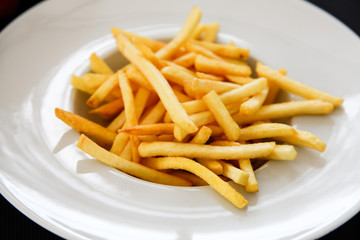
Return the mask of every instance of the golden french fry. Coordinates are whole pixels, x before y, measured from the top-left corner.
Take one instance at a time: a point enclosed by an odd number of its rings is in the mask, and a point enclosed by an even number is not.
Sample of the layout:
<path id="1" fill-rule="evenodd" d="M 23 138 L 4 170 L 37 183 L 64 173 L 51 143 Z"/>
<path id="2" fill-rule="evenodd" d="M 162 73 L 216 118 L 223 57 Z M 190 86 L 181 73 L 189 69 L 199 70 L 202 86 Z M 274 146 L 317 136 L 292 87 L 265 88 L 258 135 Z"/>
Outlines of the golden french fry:
<path id="1" fill-rule="evenodd" d="M 216 54 L 220 56 L 231 58 L 246 60 L 249 56 L 250 51 L 246 48 L 241 48 L 234 45 L 224 45 L 207 41 L 203 41 L 191 40 L 191 42 L 201 46 L 210 50 Z"/>
<path id="2" fill-rule="evenodd" d="M 192 81 L 192 89 L 196 94 L 196 92 L 205 93 L 205 94 L 211 91 L 214 91 L 219 94 L 241 87 L 240 85 L 227 82 L 216 81 L 204 79 L 194 78 Z"/>
<path id="3" fill-rule="evenodd" d="M 93 114 L 97 114 L 103 116 L 101 117 L 107 120 L 113 118 L 123 110 L 124 106 L 124 104 L 122 98 L 118 98 L 97 108 L 90 110 L 89 113 Z"/>
<path id="4" fill-rule="evenodd" d="M 145 113 L 144 114 L 140 121 L 140 124 L 150 124 L 159 122 L 163 117 L 165 114 L 166 110 L 163 105 L 161 101 L 158 102 L 158 103 L 147 112 Z"/>
<path id="5" fill-rule="evenodd" d="M 120 157 L 119 156 L 108 151 L 101 147 L 84 135 L 81 135 L 77 143 L 77 147 L 86 153 L 103 163 L 107 165 L 115 168 L 123 172 L 136 177 L 152 182 L 169 185 L 186 186 L 190 186 L 191 184 L 189 181 L 178 177 L 163 173 L 147 167 L 135 162 L 129 161 Z"/>
<path id="6" fill-rule="evenodd" d="M 223 81 L 225 80 L 224 77 L 211 74 L 209 74 L 201 72 L 197 72 L 196 71 L 195 76 L 200 79 L 205 79 L 215 81 Z"/>
<path id="7" fill-rule="evenodd" d="M 203 32 L 205 31 L 206 25 L 205 25 L 201 23 L 199 23 L 196 27 L 192 34 L 191 33 L 190 39 L 194 39 L 196 40 L 202 37 Z"/>
<path id="8" fill-rule="evenodd" d="M 131 81 L 149 90 L 154 90 L 150 83 L 149 82 L 146 78 L 136 66 L 131 64 L 126 70 L 126 74 L 130 81 Z"/>
<path id="9" fill-rule="evenodd" d="M 255 176 L 255 175 L 250 159 L 240 159 L 239 162 L 240 169 L 248 173 L 249 175 L 247 183 L 246 181 L 245 190 L 248 192 L 258 192 L 258 182 Z"/>
<path id="10" fill-rule="evenodd" d="M 258 123 L 260 124 L 256 124 L 246 127 L 240 129 L 240 135 L 239 140 L 243 140 L 241 141 L 247 140 L 260 139 L 277 137 L 282 136 L 292 136 L 296 134 L 296 131 L 290 126 L 285 124 L 279 123 Z"/>
<path id="11" fill-rule="evenodd" d="M 215 118 L 218 123 L 223 129 L 225 134 L 230 141 L 234 141 L 238 139 L 240 136 L 240 128 L 238 124 L 233 120 L 228 110 L 227 110 L 225 106 L 222 102 L 219 96 L 217 95 L 215 91 L 211 91 L 203 97 L 203 100 L 209 109 L 213 114 Z"/>
<path id="12" fill-rule="evenodd" d="M 274 149 L 276 144 L 273 142 L 260 143 L 248 144 L 244 144 L 240 146 L 219 146 L 203 145 L 186 143 L 164 142 L 142 142 L 139 146 L 139 153 L 141 157 L 168 156 L 174 156 L 194 158 L 222 159 L 226 160 L 248 158 L 252 158 L 265 157 L 269 155 Z"/>
<path id="13" fill-rule="evenodd" d="M 253 115 L 245 116 L 241 115 L 237 113 L 237 114 L 232 115 L 233 119 L 239 124 L 251 123 L 264 120 L 268 120 L 282 118 L 291 117 L 299 115 L 316 115 L 327 114 L 331 113 L 334 107 L 331 103 L 320 100 L 305 100 L 301 101 L 292 101 L 288 102 L 271 104 L 263 106 L 255 113 Z"/>
<path id="14" fill-rule="evenodd" d="M 132 39 L 133 44 L 135 45 L 138 50 L 142 52 L 145 58 L 149 60 L 152 64 L 160 70 L 165 66 L 163 62 L 161 62 L 159 58 L 155 55 L 153 51 L 140 40 L 136 38 Z"/>
<path id="15" fill-rule="evenodd" d="M 99 144 L 102 146 L 108 146 L 112 144 L 115 138 L 116 134 L 116 133 L 107 129 L 100 125 L 80 116 L 76 114 L 57 108 L 55 108 L 55 114 L 58 118 L 71 127 L 76 130 L 87 135 L 93 139 Z"/>
<path id="16" fill-rule="evenodd" d="M 106 128 L 111 131 L 115 132 L 119 129 L 124 125 L 126 120 L 125 116 L 125 112 L 124 110 L 114 118 Z"/>
<path id="17" fill-rule="evenodd" d="M 220 25 L 219 23 L 212 23 L 205 25 L 205 35 L 202 40 L 202 41 L 211 42 L 215 42 L 218 32 Z"/>
<path id="18" fill-rule="evenodd" d="M 296 158 L 297 154 L 296 150 L 295 150 L 294 146 L 290 145 L 276 145 L 276 146 L 272 152 L 272 153 L 265 157 L 267 161 L 268 160 L 293 160 Z"/>
<path id="19" fill-rule="evenodd" d="M 195 44 L 190 41 L 189 40 L 186 44 L 186 48 L 189 52 L 193 52 L 197 54 L 202 55 L 206 57 L 211 59 L 215 59 L 221 61 L 222 61 L 222 58 L 218 56 L 214 53 L 206 48 L 202 47 L 203 46 L 197 45 Z M 196 62 L 196 58 L 195 56 L 195 60 Z"/>
<path id="20" fill-rule="evenodd" d="M 124 71 L 119 71 L 118 74 L 119 83 L 121 91 L 123 97 L 126 123 L 128 127 L 133 127 L 137 125 L 138 123 L 138 117 L 136 113 L 135 100 L 133 95 L 133 91 L 130 85 L 130 83 Z M 131 152 L 132 160 L 136 162 L 140 162 L 140 158 L 138 154 L 138 146 L 139 142 L 136 136 L 132 135 L 130 137 L 131 148 Z M 149 93 L 148 89 L 145 91 Z M 144 91 L 146 90 L 143 87 Z M 141 90 L 140 88 L 139 91 Z"/>
<path id="21" fill-rule="evenodd" d="M 265 65 L 259 62 L 258 62 L 256 66 L 256 71 L 260 76 L 265 77 L 274 82 L 281 88 L 294 94 L 302 97 L 308 99 L 317 99 L 325 101 L 332 103 L 335 107 L 339 106 L 343 101 L 343 99 L 336 97 L 324 92 L 317 90 L 299 82 L 289 78 Z"/>
<path id="22" fill-rule="evenodd" d="M 252 82 L 255 79 L 251 77 L 246 77 L 236 76 L 226 75 L 226 78 L 231 82 L 233 82 L 237 84 L 242 85 Z"/>
<path id="23" fill-rule="evenodd" d="M 120 32 L 129 38 L 133 39 L 135 38 L 140 40 L 154 52 L 156 52 L 160 49 L 164 47 L 166 44 L 166 43 L 156 40 L 142 36 L 129 32 L 116 28 L 113 27 L 111 30 L 114 37 L 115 39 L 117 35 Z"/>
<path id="24" fill-rule="evenodd" d="M 156 51 L 156 56 L 161 59 L 169 59 L 176 51 L 179 47 L 189 39 L 195 30 L 200 20 L 201 16 L 201 10 L 197 7 L 193 7 L 191 12 L 182 27 L 178 33 L 167 45 L 162 48 L 157 52 Z"/>
<path id="25" fill-rule="evenodd" d="M 155 123 L 153 124 L 139 125 L 131 127 L 124 128 L 119 130 L 118 132 L 121 132 L 136 135 L 152 135 L 167 134 L 171 134 L 173 133 L 174 125 L 173 123 Z"/>
<path id="26" fill-rule="evenodd" d="M 229 163 L 227 163 L 223 161 L 219 161 L 223 168 L 223 172 L 222 175 L 232 180 L 236 183 L 241 185 L 246 186 L 247 181 L 248 183 L 249 174 L 236 167 Z"/>
<path id="27" fill-rule="evenodd" d="M 114 73 L 112 69 L 99 57 L 94 53 L 90 55 L 90 68 L 94 73 L 103 74 L 112 74 Z"/>
<path id="28" fill-rule="evenodd" d="M 118 79 L 117 74 L 113 74 L 102 84 L 96 90 L 90 97 L 87 101 L 86 103 L 90 106 L 94 108 L 98 107 L 106 98 L 115 87 L 118 86 Z"/>
<path id="29" fill-rule="evenodd" d="M 173 92 L 170 85 L 159 71 L 153 64 L 143 57 L 131 42 L 123 35 L 120 32 L 117 36 L 117 44 L 120 51 L 133 63 L 137 66 L 148 79 L 159 96 L 164 106 L 168 112 L 172 120 L 181 127 L 181 128 L 190 133 L 197 131 L 197 127 L 195 125 L 188 116 Z"/>
<path id="30" fill-rule="evenodd" d="M 269 91 L 269 89 L 267 88 L 256 94 L 249 99 L 244 102 L 240 105 L 240 109 L 239 111 L 241 115 L 251 115 L 255 113 L 263 104 L 266 98 Z"/>
<path id="31" fill-rule="evenodd" d="M 100 74 L 88 73 L 80 77 L 73 75 L 72 76 L 71 83 L 73 87 L 89 94 L 93 94 L 100 85 L 106 81 L 111 75 L 107 74 Z"/>
<path id="32" fill-rule="evenodd" d="M 288 136 L 281 136 L 274 138 L 277 140 L 283 141 L 283 142 L 291 144 L 309 148 L 322 152 L 325 151 L 326 147 L 326 143 L 324 142 L 318 137 L 311 133 L 307 131 L 301 130 L 296 130 L 294 129 L 296 133 L 296 134 Z"/>
<path id="33" fill-rule="evenodd" d="M 195 78 L 194 74 L 179 66 L 177 66 L 171 65 L 173 66 L 168 66 L 163 68 L 161 71 L 161 72 L 163 75 L 167 80 L 177 84 L 183 86 L 185 85 L 185 81 L 194 79 Z"/>
<path id="34" fill-rule="evenodd" d="M 196 56 L 196 53 L 192 52 L 190 52 L 173 60 L 174 63 L 183 67 L 188 68 L 194 65 L 195 60 Z"/>
<path id="35" fill-rule="evenodd" d="M 231 90 L 220 95 L 220 98 L 222 102 L 226 105 L 236 102 L 238 102 L 267 88 L 267 80 L 264 78 L 260 78 L 253 81 L 238 88 Z M 208 108 L 207 107 L 203 100 L 199 99 L 201 100 L 195 100 L 183 103 L 182 104 L 183 107 L 188 114 L 191 114 L 199 112 L 204 111 Z"/>
<path id="36" fill-rule="evenodd" d="M 224 76 L 225 75 L 231 75 L 247 77 L 251 75 L 251 69 L 249 66 L 245 65 L 241 65 L 235 64 L 220 60 L 212 59 L 198 54 L 195 60 L 195 69 L 198 71 Z"/>
<path id="37" fill-rule="evenodd" d="M 266 98 L 264 102 L 264 105 L 270 104 L 274 103 L 280 89 L 280 88 L 275 82 L 271 81 L 269 81 L 269 91 Z M 279 71 L 278 72 L 284 75 L 286 75 L 288 70 L 281 68 L 277 70 Z"/>
<path id="38" fill-rule="evenodd" d="M 188 171 L 193 173 L 203 179 L 218 192 L 233 204 L 239 208 L 242 208 L 246 206 L 248 202 L 245 198 L 228 184 L 211 171 L 205 167 L 198 163 L 192 160 L 187 158 L 171 157 L 163 157 L 161 158 L 149 158 L 142 160 L 143 164 L 150 167 L 161 170 L 166 169 L 180 169 Z"/>
<path id="39" fill-rule="evenodd" d="M 162 170 L 166 172 L 165 173 L 182 178 L 187 180 L 191 182 L 192 184 L 192 186 L 204 186 L 209 185 L 208 183 L 201 178 L 194 174 L 187 171 L 181 170 L 176 170 L 170 169 L 168 170 Z"/>
<path id="40" fill-rule="evenodd" d="M 149 100 L 151 92 L 147 89 L 142 87 L 140 87 L 137 91 L 134 98 L 134 105 L 136 117 L 137 120 L 139 120 L 141 116 L 142 115 L 147 103 Z"/>

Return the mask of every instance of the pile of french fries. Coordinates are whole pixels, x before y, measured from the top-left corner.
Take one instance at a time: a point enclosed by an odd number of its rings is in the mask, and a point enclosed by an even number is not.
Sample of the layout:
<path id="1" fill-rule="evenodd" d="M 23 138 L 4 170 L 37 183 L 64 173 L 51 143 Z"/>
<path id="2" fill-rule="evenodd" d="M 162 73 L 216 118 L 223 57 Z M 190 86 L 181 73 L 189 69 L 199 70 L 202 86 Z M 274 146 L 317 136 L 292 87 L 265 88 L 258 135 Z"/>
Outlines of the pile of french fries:
<path id="1" fill-rule="evenodd" d="M 274 160 L 294 160 L 297 155 L 294 145 L 310 148 L 322 152 L 326 149 L 326 144 L 312 133 L 294 128 L 284 123 L 277 123 L 276 119 L 293 117 L 299 115 L 312 115 L 329 114 L 342 103 L 342 99 L 314 89 L 288 77 L 285 69 L 275 70 L 259 62 L 252 69 L 248 63 L 249 49 L 236 46 L 233 42 L 222 44 L 216 42 L 219 27 L 219 23 L 201 24 L 201 9 L 194 7 L 177 35 L 167 43 L 141 36 L 115 28 L 112 32 L 120 52 L 130 63 L 115 71 L 108 66 L 106 62 L 94 53 L 89 57 L 91 72 L 80 76 L 72 76 L 73 87 L 90 95 L 86 103 L 93 108 L 89 113 L 100 115 L 109 122 L 108 126 L 103 126 L 70 112 L 56 108 L 55 113 L 58 118 L 81 133 L 77 146 L 83 151 L 105 164 L 138 178 L 156 183 L 178 186 L 192 186 L 209 185 L 236 206 L 242 209 L 249 202 L 227 182 L 231 181 L 243 186 L 247 192 L 258 192 L 258 183 L 254 172 L 259 162 Z M 305 100 L 274 103 L 276 97 L 280 89 L 299 96 Z"/>

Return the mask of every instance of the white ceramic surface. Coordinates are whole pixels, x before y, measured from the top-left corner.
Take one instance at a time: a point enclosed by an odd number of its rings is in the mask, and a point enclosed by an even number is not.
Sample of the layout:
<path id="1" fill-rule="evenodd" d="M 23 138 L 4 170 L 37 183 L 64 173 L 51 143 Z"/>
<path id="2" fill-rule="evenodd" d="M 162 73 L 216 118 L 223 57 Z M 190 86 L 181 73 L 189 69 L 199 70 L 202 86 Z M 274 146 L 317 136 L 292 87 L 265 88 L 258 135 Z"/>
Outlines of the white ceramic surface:
<path id="1" fill-rule="evenodd" d="M 358 37 L 331 16 L 303 1 L 279 0 L 275 1 L 257 0 L 198 1 L 134 0 L 130 1 L 62 0 L 53 0 L 42 3 L 13 22 L 0 35 L 0 143 L 0 189 L 2 194 L 21 211 L 39 224 L 65 238 L 76 239 L 228 239 L 306 239 L 319 237 L 339 226 L 360 210 L 360 150 L 357 146 L 360 142 L 360 91 L 359 70 L 360 42 Z M 221 25 L 221 41 L 235 40 L 238 44 L 249 47 L 253 56 L 275 68 L 286 67 L 289 76 L 316 88 L 344 98 L 344 104 L 328 116 L 311 116 L 297 117 L 292 121 L 295 127 L 313 132 L 329 144 L 324 154 L 298 147 L 298 158 L 292 162 L 272 162 L 257 172 L 260 189 L 258 194 L 249 194 L 238 188 L 250 202 L 245 210 L 238 210 L 208 187 L 181 188 L 153 184 L 133 178 L 99 163 L 76 148 L 77 133 L 54 117 L 54 108 L 58 107 L 83 114 L 87 111 L 80 103 L 84 96 L 73 90 L 69 83 L 72 74 L 80 74 L 88 71 L 88 56 L 94 51 L 111 62 L 115 68 L 120 55 L 113 54 L 116 46 L 110 34 L 110 28 L 114 26 L 157 38 L 168 38 L 179 29 L 194 4 L 203 10 L 202 22 L 218 21 Z"/>

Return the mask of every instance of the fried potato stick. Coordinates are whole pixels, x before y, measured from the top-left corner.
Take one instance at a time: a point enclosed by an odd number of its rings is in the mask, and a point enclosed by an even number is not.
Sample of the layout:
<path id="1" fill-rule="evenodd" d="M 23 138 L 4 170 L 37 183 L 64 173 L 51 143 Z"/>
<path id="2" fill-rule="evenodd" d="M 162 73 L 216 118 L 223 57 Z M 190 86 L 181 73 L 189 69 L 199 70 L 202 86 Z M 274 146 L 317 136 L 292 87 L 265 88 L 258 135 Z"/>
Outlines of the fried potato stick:
<path id="1" fill-rule="evenodd" d="M 111 146 L 111 145 L 114 140 L 116 136 L 116 133 L 100 125 L 80 116 L 76 114 L 57 108 L 55 108 L 55 113 L 56 117 L 57 117 L 69 126 L 78 131 L 87 135 L 93 139 L 99 144 L 102 146 Z"/>
<path id="2" fill-rule="evenodd" d="M 188 171 L 193 173 L 203 179 L 219 193 L 223 196 L 238 208 L 242 208 L 246 206 L 248 202 L 242 195 L 233 188 L 214 173 L 205 167 L 198 163 L 192 160 L 187 158 L 173 157 L 163 157 L 161 158 L 151 158 L 143 159 L 142 162 L 145 165 L 159 170 L 170 169 L 180 169 Z"/>
<path id="3" fill-rule="evenodd" d="M 189 181 L 181 178 L 160 172 L 135 162 L 124 159 L 115 154 L 112 153 L 101 147 L 84 135 L 81 135 L 77 143 L 77 147 L 86 153 L 103 163 L 107 165 L 115 168 L 123 172 L 137 177 L 148 181 L 162 184 L 178 186 L 190 186 L 191 184 Z"/>
<path id="4" fill-rule="evenodd" d="M 146 59 L 142 55 L 130 41 L 123 35 L 119 33 L 116 38 L 118 47 L 125 57 L 126 57 L 139 68 L 142 72 L 148 79 L 159 96 L 164 106 L 167 110 L 172 120 L 180 126 L 181 128 L 190 133 L 198 131 L 195 125 L 188 116 L 173 92 L 170 85 L 157 68 Z"/>
<path id="5" fill-rule="evenodd" d="M 306 99 L 317 99 L 325 101 L 332 103 L 335 107 L 339 106 L 343 101 L 343 99 L 336 97 L 324 92 L 317 90 L 299 82 L 289 78 L 265 65 L 259 62 L 258 62 L 256 66 L 256 70 L 259 75 L 267 78 L 271 81 L 275 82 L 279 87 L 294 94 L 302 97 Z"/>
<path id="6" fill-rule="evenodd" d="M 168 156 L 174 156 L 194 158 L 220 159 L 229 160 L 234 159 L 251 158 L 266 157 L 272 152 L 276 145 L 274 142 L 259 143 L 249 144 L 244 144 L 240 146 L 219 146 L 203 145 L 186 143 L 164 142 L 142 142 L 139 146 L 139 153 L 141 157 Z"/>

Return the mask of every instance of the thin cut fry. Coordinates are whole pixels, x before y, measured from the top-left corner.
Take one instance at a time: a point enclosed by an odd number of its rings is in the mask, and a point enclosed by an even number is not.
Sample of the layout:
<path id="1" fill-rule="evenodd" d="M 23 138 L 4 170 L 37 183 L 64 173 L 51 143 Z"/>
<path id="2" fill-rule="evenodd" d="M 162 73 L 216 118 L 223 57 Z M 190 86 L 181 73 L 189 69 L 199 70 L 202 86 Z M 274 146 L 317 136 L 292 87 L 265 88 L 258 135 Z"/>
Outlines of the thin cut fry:
<path id="1" fill-rule="evenodd" d="M 153 124 L 139 125 L 131 127 L 124 128 L 119 130 L 118 132 L 121 132 L 136 135 L 152 135 L 167 134 L 171 134 L 173 133 L 174 125 L 173 123 L 155 123 Z"/>
<path id="2" fill-rule="evenodd" d="M 58 118 L 71 127 L 76 130 L 87 135 L 92 138 L 99 144 L 102 146 L 107 146 L 111 145 L 115 138 L 116 134 L 100 125 L 82 117 L 78 115 L 58 108 L 55 108 L 55 114 Z"/>
<path id="3" fill-rule="evenodd" d="M 194 92 L 207 93 L 211 91 L 214 91 L 219 94 L 241 87 L 240 85 L 227 82 L 223 82 L 210 80 L 204 79 L 194 78 L 192 82 L 192 89 Z"/>
<path id="4" fill-rule="evenodd" d="M 105 164 L 120 170 L 125 173 L 129 174 L 148 181 L 162 184 L 180 186 L 189 186 L 192 184 L 190 182 L 184 179 L 157 171 L 153 169 L 149 168 L 138 163 L 126 160 L 102 148 L 94 142 L 84 135 L 81 135 L 77 143 L 77 147 L 91 156 L 95 158 L 101 162 Z"/>
<path id="5" fill-rule="evenodd" d="M 185 85 L 185 81 L 190 80 L 191 80 L 196 77 L 191 73 L 183 68 L 179 66 L 167 66 L 162 69 L 161 72 L 166 79 L 170 81 L 179 85 L 183 86 Z"/>
<path id="6" fill-rule="evenodd" d="M 191 42 L 197 44 L 210 50 L 216 54 L 220 56 L 231 58 L 246 60 L 249 56 L 250 51 L 246 48 L 242 48 L 232 45 L 224 45 L 207 41 L 203 41 L 191 40 Z"/>
<path id="7" fill-rule="evenodd" d="M 293 129 L 296 131 L 296 134 L 289 136 L 276 137 L 275 139 L 278 140 L 291 144 L 309 148 L 322 152 L 325 151 L 326 147 L 326 143 L 324 142 L 318 137 L 311 133 L 307 131 L 301 130 L 297 130 Z"/>
<path id="8" fill-rule="evenodd" d="M 324 92 L 322 92 L 287 77 L 277 71 L 272 69 L 269 67 L 258 62 L 256 66 L 256 70 L 259 75 L 265 77 L 274 82 L 281 88 L 292 93 L 307 99 L 317 99 L 325 101 L 332 103 L 335 107 L 339 106 L 343 101 L 343 99 L 336 97 Z"/>
<path id="9" fill-rule="evenodd" d="M 94 73 L 103 74 L 112 74 L 114 73 L 108 65 L 99 57 L 94 53 L 90 55 L 90 68 Z"/>
<path id="10" fill-rule="evenodd" d="M 249 175 L 248 181 L 247 182 L 245 186 L 245 190 L 248 192 L 258 192 L 258 182 L 256 179 L 255 175 L 250 159 L 240 159 L 239 162 L 240 169 L 248 173 Z"/>
<path id="11" fill-rule="evenodd" d="M 248 202 L 243 196 L 215 174 L 205 167 L 198 163 L 190 159 L 186 158 L 166 157 L 161 158 L 149 158 L 142 160 L 143 164 L 150 167 L 161 170 L 166 169 L 180 169 L 188 171 L 193 173 L 206 181 L 211 186 L 223 196 L 232 203 L 239 208 L 242 208 L 246 206 Z"/>
<path id="12" fill-rule="evenodd" d="M 215 91 L 211 91 L 203 97 L 203 100 L 209 109 L 213 114 L 215 118 L 218 123 L 223 129 L 225 134 L 230 141 L 234 141 L 238 139 L 240 136 L 240 128 L 238 124 L 233 120 L 230 114 Z"/>
<path id="13" fill-rule="evenodd" d="M 157 68 L 141 55 L 141 54 L 125 36 L 120 33 L 117 36 L 117 44 L 119 49 L 123 54 L 126 57 L 139 68 L 148 79 L 159 96 L 164 106 L 167 110 L 172 120 L 180 126 L 181 128 L 190 133 L 197 131 L 197 127 L 195 125 L 190 119 L 181 105 L 177 99 L 171 88 L 169 84 Z"/>
<path id="14" fill-rule="evenodd" d="M 295 101 L 280 103 L 266 105 L 262 107 L 255 113 L 253 115 L 245 116 L 239 114 L 235 114 L 231 117 L 239 124 L 243 124 L 266 120 L 291 117 L 299 115 L 314 115 L 327 114 L 331 113 L 333 109 L 333 105 L 331 103 L 320 100 L 305 100 L 301 101 Z"/>
<path id="15" fill-rule="evenodd" d="M 220 146 L 202 145 L 186 143 L 164 142 L 142 142 L 139 146 L 139 153 L 141 157 L 168 156 L 174 156 L 194 158 L 222 159 L 226 160 L 248 158 L 266 157 L 272 152 L 276 144 L 272 142 L 249 144 L 244 144 L 240 146 Z"/>
<path id="16" fill-rule="evenodd" d="M 223 81 L 225 80 L 224 77 L 211 74 L 209 74 L 201 72 L 197 72 L 196 71 L 195 76 L 200 79 L 205 79 L 215 81 Z"/>
<path id="17" fill-rule="evenodd" d="M 205 26 L 205 35 L 202 40 L 203 41 L 211 42 L 215 42 L 218 32 L 220 25 L 219 23 L 210 23 Z"/>
<path id="18" fill-rule="evenodd" d="M 251 97 L 251 98 L 244 102 L 240 105 L 240 111 L 239 111 L 241 115 L 251 115 L 255 113 L 263 104 L 267 96 L 269 89 L 267 88 L 265 89 Z"/>
<path id="19" fill-rule="evenodd" d="M 189 39 L 196 28 L 200 20 L 201 16 L 201 10 L 197 7 L 193 7 L 191 12 L 190 14 L 183 25 L 181 29 L 178 33 L 167 45 L 162 48 L 157 52 L 156 51 L 156 56 L 161 59 L 169 59 L 176 51 L 179 47 Z"/>
<path id="20" fill-rule="evenodd" d="M 174 63 L 183 67 L 187 67 L 186 68 L 193 66 L 195 61 L 196 55 L 196 53 L 192 52 L 190 52 L 186 54 L 173 60 Z"/>
<path id="21" fill-rule="evenodd" d="M 219 75 L 231 75 L 247 77 L 251 75 L 251 69 L 249 66 L 245 65 L 239 65 L 219 60 L 208 58 L 198 54 L 195 60 L 195 69 L 198 71 Z"/>
<path id="22" fill-rule="evenodd" d="M 112 101 L 97 108 L 90 110 L 89 113 L 93 114 L 97 114 L 102 116 L 102 118 L 107 119 L 111 119 L 113 118 L 123 110 L 124 106 L 124 104 L 122 98 L 119 98 Z"/>
<path id="23" fill-rule="evenodd" d="M 223 168 L 223 171 L 222 175 L 232 180 L 236 183 L 241 185 L 246 186 L 247 181 L 248 183 L 249 174 L 236 167 L 235 168 L 232 164 L 224 162 L 225 161 L 219 161 Z"/>
<path id="24" fill-rule="evenodd" d="M 297 154 L 296 150 L 295 150 L 294 146 L 290 145 L 276 145 L 276 146 L 271 154 L 270 154 L 266 157 L 266 160 L 293 160 L 296 158 Z"/>
<path id="25" fill-rule="evenodd" d="M 260 124 L 256 124 L 246 127 L 240 129 L 240 135 L 239 140 L 249 140 L 260 139 L 277 137 L 284 136 L 291 136 L 296 135 L 296 131 L 290 126 L 285 124 L 279 123 L 258 123 Z"/>
<path id="26" fill-rule="evenodd" d="M 86 103 L 90 106 L 94 108 L 99 106 L 106 98 L 110 93 L 118 84 L 118 79 L 117 74 L 114 74 L 108 78 L 90 97 L 87 101 Z"/>

